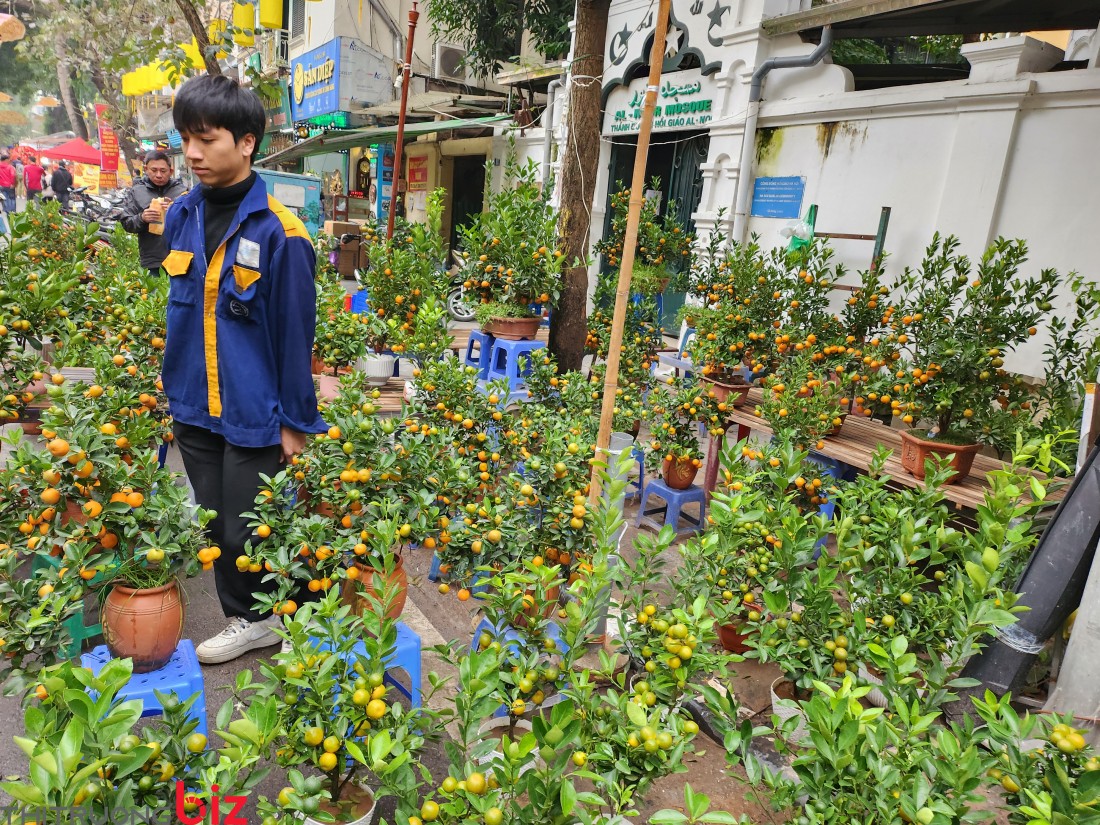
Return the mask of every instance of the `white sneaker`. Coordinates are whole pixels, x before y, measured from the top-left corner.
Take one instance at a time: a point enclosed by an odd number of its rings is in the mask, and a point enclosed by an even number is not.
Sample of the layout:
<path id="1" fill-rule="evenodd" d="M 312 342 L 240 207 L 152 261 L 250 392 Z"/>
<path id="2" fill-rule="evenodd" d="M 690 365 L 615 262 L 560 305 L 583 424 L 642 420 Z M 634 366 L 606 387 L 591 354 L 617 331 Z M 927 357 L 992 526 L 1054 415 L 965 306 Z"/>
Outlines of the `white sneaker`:
<path id="1" fill-rule="evenodd" d="M 230 661 L 249 651 L 278 644 L 281 640 L 273 629 L 282 617 L 273 617 L 257 622 L 250 622 L 240 617 L 233 617 L 226 628 L 219 634 L 205 641 L 196 648 L 196 655 L 201 664 L 217 664 Z"/>

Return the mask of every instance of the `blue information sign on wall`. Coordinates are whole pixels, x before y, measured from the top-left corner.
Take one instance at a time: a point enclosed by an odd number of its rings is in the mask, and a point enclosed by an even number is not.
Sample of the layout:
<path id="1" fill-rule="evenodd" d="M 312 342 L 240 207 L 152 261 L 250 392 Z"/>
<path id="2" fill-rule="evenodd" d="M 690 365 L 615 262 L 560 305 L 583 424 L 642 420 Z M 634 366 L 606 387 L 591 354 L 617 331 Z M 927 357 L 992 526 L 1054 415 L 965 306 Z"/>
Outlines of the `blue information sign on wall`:
<path id="1" fill-rule="evenodd" d="M 293 60 L 291 68 L 292 102 L 292 115 L 295 122 L 330 113 L 340 110 L 339 92 L 341 40 L 337 38 Z"/>
<path id="2" fill-rule="evenodd" d="M 790 176 L 788 177 L 760 177 L 755 179 L 751 212 L 751 216 L 784 219 L 795 219 L 801 217 L 801 209 L 805 188 L 806 177 Z"/>

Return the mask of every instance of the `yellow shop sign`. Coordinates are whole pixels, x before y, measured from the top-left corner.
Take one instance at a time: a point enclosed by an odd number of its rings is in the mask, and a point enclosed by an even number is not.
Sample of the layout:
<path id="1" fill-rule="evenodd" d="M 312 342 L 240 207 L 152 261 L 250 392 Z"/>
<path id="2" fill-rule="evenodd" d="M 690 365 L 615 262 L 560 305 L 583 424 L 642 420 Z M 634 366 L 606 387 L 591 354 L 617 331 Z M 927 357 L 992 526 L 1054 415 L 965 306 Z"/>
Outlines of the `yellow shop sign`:
<path id="1" fill-rule="evenodd" d="M 331 82 L 335 73 L 337 64 L 331 57 L 316 65 L 305 66 L 301 61 L 295 65 L 293 79 L 293 86 L 295 102 L 301 104 L 310 88 L 319 84 L 327 84 Z"/>

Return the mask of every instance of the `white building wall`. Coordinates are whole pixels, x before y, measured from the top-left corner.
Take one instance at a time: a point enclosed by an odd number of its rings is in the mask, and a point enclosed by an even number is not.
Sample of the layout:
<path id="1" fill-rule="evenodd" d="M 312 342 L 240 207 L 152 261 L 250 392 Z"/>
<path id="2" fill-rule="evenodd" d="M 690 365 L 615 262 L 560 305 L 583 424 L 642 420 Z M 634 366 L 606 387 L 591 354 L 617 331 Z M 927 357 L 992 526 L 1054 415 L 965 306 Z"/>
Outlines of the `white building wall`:
<path id="1" fill-rule="evenodd" d="M 935 230 L 960 236 L 966 253 L 976 257 L 997 235 L 1027 239 L 1031 253 L 1030 271 L 1052 267 L 1064 272 L 1076 270 L 1100 281 L 1100 269 L 1090 245 L 1091 228 L 1100 209 L 1100 68 L 1047 73 L 1046 69 L 1063 56 L 1047 45 L 1017 37 L 964 47 L 974 67 L 970 80 L 853 92 L 850 73 L 828 63 L 806 69 L 776 70 L 766 78 L 759 118 L 755 176 L 805 176 L 803 211 L 816 202 L 820 231 L 874 234 L 882 205 L 893 208 L 886 244 L 888 274 L 918 263 Z M 673 17 L 687 22 L 689 44 L 702 48 L 704 64 L 718 56 L 719 67 L 710 75 L 715 102 L 701 202 L 693 217 L 701 235 L 713 227 L 722 208 L 727 230 L 732 228 L 749 83 L 754 68 L 772 55 L 809 53 L 814 47 L 792 36 L 770 39 L 760 32 L 761 19 L 810 5 L 800 0 L 743 0 L 732 2 L 720 25 L 691 16 L 689 0 L 673 0 Z M 647 5 L 636 0 L 623 0 L 612 7 L 607 45 L 613 50 L 617 33 L 640 28 Z M 593 206 L 593 241 L 602 230 L 608 185 L 609 116 L 605 113 L 599 180 Z M 873 251 L 871 242 L 834 241 L 838 259 L 850 270 L 866 269 Z M 778 232 L 788 221 L 752 217 L 747 226 L 768 247 L 787 244 Z M 1007 365 L 1027 374 L 1037 374 L 1043 343 L 1037 340 Z M 605 70 L 605 82 L 616 82 L 614 67 Z M 1092 43 L 1085 34 L 1076 33 L 1075 41 Z M 676 83 L 675 72 L 662 76 Z"/>

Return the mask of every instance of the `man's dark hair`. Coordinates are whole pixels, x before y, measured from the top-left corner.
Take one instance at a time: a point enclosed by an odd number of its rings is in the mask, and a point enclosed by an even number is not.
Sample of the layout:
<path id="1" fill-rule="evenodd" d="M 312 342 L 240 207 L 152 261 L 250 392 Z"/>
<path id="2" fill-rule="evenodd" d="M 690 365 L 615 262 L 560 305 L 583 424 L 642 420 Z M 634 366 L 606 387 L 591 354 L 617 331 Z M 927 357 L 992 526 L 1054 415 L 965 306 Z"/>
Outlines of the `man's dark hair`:
<path id="1" fill-rule="evenodd" d="M 230 132 L 237 143 L 248 134 L 255 135 L 256 143 L 252 155 L 254 161 L 265 131 L 266 115 L 262 102 L 255 93 L 240 86 L 236 81 L 224 76 L 201 75 L 187 81 L 179 90 L 172 111 L 175 128 L 179 131 L 200 134 L 210 129 L 225 128 Z"/>
<path id="2" fill-rule="evenodd" d="M 167 153 L 162 150 L 149 150 L 144 157 L 144 164 L 147 165 L 154 161 L 163 161 L 171 167 L 171 161 Z"/>

